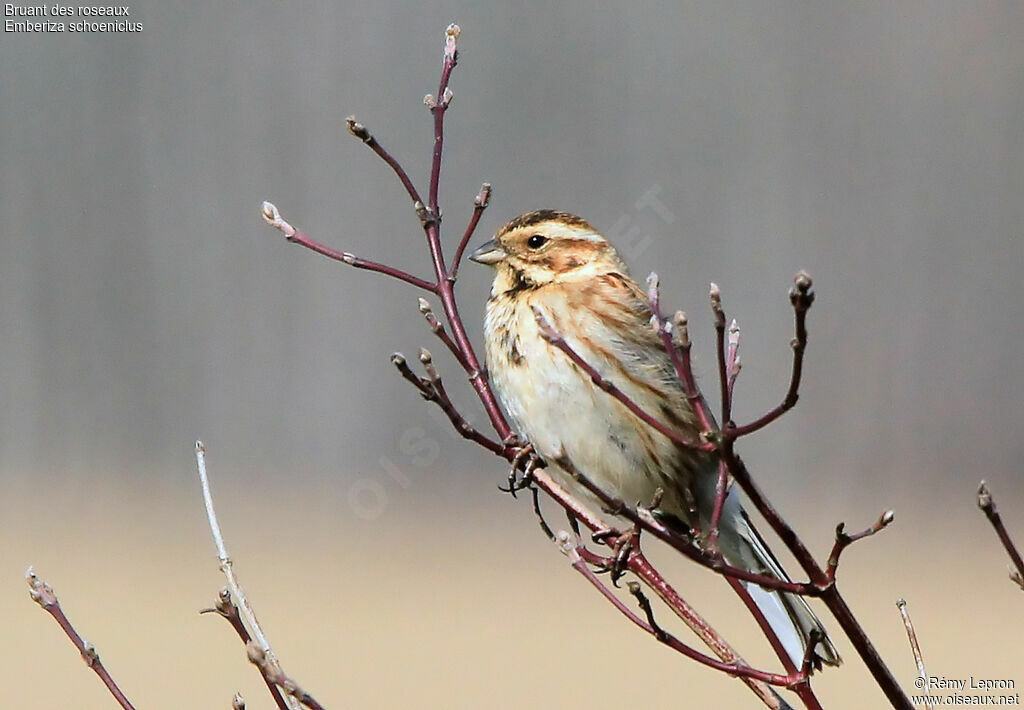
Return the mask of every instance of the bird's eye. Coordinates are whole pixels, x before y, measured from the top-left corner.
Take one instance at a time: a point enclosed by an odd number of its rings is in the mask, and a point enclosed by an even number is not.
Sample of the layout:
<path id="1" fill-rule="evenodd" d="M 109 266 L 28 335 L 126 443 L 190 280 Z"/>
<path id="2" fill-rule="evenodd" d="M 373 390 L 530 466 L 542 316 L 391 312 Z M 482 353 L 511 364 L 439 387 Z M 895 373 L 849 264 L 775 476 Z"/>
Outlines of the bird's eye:
<path id="1" fill-rule="evenodd" d="M 548 242 L 548 238 L 544 236 L 539 234 L 535 234 L 530 237 L 527 241 L 527 245 L 532 249 L 538 249 Z"/>

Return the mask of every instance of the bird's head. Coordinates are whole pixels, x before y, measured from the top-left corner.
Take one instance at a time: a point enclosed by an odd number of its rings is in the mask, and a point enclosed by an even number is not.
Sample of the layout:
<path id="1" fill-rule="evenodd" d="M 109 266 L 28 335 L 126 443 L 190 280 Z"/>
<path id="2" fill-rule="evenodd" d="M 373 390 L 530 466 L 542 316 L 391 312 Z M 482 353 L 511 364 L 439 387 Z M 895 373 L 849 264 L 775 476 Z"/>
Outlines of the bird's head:
<path id="1" fill-rule="evenodd" d="M 525 214 L 512 220 L 499 230 L 493 239 L 480 246 L 469 256 L 471 260 L 496 267 L 495 291 L 502 291 L 517 288 L 537 287 L 552 283 L 586 280 L 612 271 L 625 272 L 624 267 L 612 245 L 585 220 L 572 214 L 550 210 L 541 210 Z"/>

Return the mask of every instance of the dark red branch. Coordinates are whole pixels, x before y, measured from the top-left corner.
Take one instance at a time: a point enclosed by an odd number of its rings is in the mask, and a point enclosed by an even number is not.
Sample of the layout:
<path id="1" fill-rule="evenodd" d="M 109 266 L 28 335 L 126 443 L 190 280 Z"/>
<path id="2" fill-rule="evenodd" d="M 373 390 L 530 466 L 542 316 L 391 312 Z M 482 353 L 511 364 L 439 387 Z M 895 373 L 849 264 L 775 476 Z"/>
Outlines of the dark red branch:
<path id="1" fill-rule="evenodd" d="M 449 398 L 439 375 L 433 365 L 429 351 L 421 349 L 420 359 L 428 373 L 428 378 L 417 377 L 409 367 L 404 355 L 396 353 L 391 356 L 391 360 L 403 378 L 413 384 L 424 398 L 437 404 L 449 419 L 456 430 L 463 437 L 476 443 L 495 454 L 502 455 L 506 449 L 504 445 L 491 439 L 474 428 L 458 411 Z"/>
<path id="2" fill-rule="evenodd" d="M 671 324 L 665 321 L 660 310 L 659 277 L 653 271 L 648 278 L 648 298 L 657 331 L 666 352 L 669 356 L 679 381 L 698 418 L 702 432 L 712 433 L 717 428 L 704 397 L 696 383 L 691 364 L 691 344 L 689 339 L 687 317 L 682 311 L 677 311 Z"/>
<path id="3" fill-rule="evenodd" d="M 715 555 L 719 555 L 719 542 L 720 524 L 726 498 L 729 492 L 730 474 L 724 459 L 719 459 L 716 482 L 715 497 L 709 524 L 707 548 L 709 552 Z"/>
<path id="4" fill-rule="evenodd" d="M 743 584 L 732 578 L 726 578 L 759 626 L 789 675 L 801 679 L 792 685 L 791 689 L 799 696 L 809 710 L 823 710 L 820 703 L 810 684 L 810 677 L 815 665 L 817 640 L 812 633 L 805 650 L 805 654 L 799 669 L 795 665 L 772 627 Z"/>
<path id="5" fill-rule="evenodd" d="M 731 422 L 731 409 L 732 403 L 729 396 L 728 379 L 728 371 L 725 348 L 725 314 L 721 302 L 721 291 L 717 284 L 711 282 L 709 296 L 714 319 L 714 324 L 716 335 L 716 351 L 718 366 L 721 406 L 721 419 L 723 427 L 728 427 Z"/>
<path id="6" fill-rule="evenodd" d="M 114 680 L 101 661 L 96 649 L 82 638 L 63 611 L 59 601 L 50 585 L 39 579 L 30 567 L 25 577 L 30 588 L 30 597 L 52 616 L 74 645 L 84 661 L 97 675 L 120 706 L 125 710 L 134 710 L 134 707 Z"/>
<path id="7" fill-rule="evenodd" d="M 820 592 L 816 587 L 807 584 L 782 580 L 772 576 L 764 575 L 728 565 L 720 556 L 711 555 L 697 547 L 691 540 L 666 527 L 649 510 L 632 508 L 623 501 L 608 494 L 577 468 L 573 462 L 564 454 L 554 459 L 555 463 L 601 501 L 604 507 L 614 514 L 626 519 L 646 532 L 650 533 L 690 559 L 721 574 L 757 584 L 765 588 L 791 592 L 802 595 L 815 596 Z"/>
<path id="8" fill-rule="evenodd" d="M 541 311 L 534 307 L 533 311 L 541 334 L 545 339 L 564 353 L 581 369 L 589 376 L 594 384 L 620 402 L 631 412 L 654 429 L 679 445 L 691 449 L 710 453 L 716 449 L 715 445 L 709 442 L 698 443 L 690 440 L 656 419 L 644 410 L 619 388 L 613 383 L 607 380 L 592 366 L 588 363 L 567 343 L 562 335 L 555 330 Z"/>
<path id="9" fill-rule="evenodd" d="M 789 673 L 794 673 L 797 669 L 774 629 L 768 621 L 763 612 L 754 601 L 749 592 L 742 582 L 732 577 L 726 577 L 727 581 L 753 617 L 772 647 L 776 655 Z"/>
<path id="10" fill-rule="evenodd" d="M 444 326 L 434 314 L 430 305 L 425 299 L 420 298 L 418 303 L 420 312 L 424 317 L 433 333 L 442 341 L 462 367 L 467 369 L 467 364 L 462 352 L 454 341 L 449 336 Z"/>
<path id="11" fill-rule="evenodd" d="M 228 621 L 245 646 L 252 640 L 251 636 L 242 619 L 237 606 L 233 600 L 229 589 L 225 587 L 219 592 L 218 601 L 215 607 L 201 610 L 200 613 L 216 613 Z M 289 710 L 289 707 L 276 684 L 260 669 L 262 677 L 279 710 Z"/>
<path id="12" fill-rule="evenodd" d="M 446 40 L 442 72 L 437 97 L 433 99 L 432 105 L 428 96 L 428 104 L 434 117 L 434 137 L 433 156 L 429 189 L 429 207 L 431 214 L 437 219 L 441 219 L 438 204 L 438 197 L 443 148 L 443 127 L 445 113 L 452 99 L 452 95 L 448 86 L 451 73 L 457 63 L 458 57 L 457 40 L 461 32 L 459 26 L 451 23 L 446 30 Z"/>
<path id="13" fill-rule="evenodd" d="M 984 480 L 978 488 L 977 499 L 978 506 L 985 514 L 994 529 L 1015 568 L 1009 577 L 1024 590 L 1024 560 L 1011 538 L 1003 523 L 1000 515 L 997 511 L 994 500 Z"/>
<path id="14" fill-rule="evenodd" d="M 724 433 L 725 437 L 734 440 L 763 428 L 780 417 L 796 404 L 802 375 L 803 358 L 807 343 L 806 314 L 814 300 L 811 277 L 805 272 L 799 272 L 794 279 L 794 285 L 789 294 L 795 317 L 795 336 L 791 343 L 793 358 L 790 384 L 782 403 L 758 419 L 746 425 L 735 427 L 728 427 Z"/>
<path id="15" fill-rule="evenodd" d="M 484 182 L 474 201 L 474 211 L 455 252 L 452 262 L 451 272 L 448 277 L 453 283 L 457 278 L 457 273 L 465 251 L 476 229 L 483 212 L 487 208 L 492 191 L 491 184 Z"/>
<path id="16" fill-rule="evenodd" d="M 852 543 L 875 534 L 883 529 L 894 521 L 894 512 L 890 510 L 883 513 L 873 525 L 862 531 L 852 534 L 845 533 L 845 523 L 839 523 L 836 529 L 834 545 L 827 562 L 826 575 L 833 582 L 835 579 L 841 553 Z"/>
<path id="17" fill-rule="evenodd" d="M 350 133 L 361 140 L 369 147 L 392 168 L 412 200 L 418 215 L 422 218 L 422 201 L 419 194 L 405 170 L 400 164 L 389 152 L 385 150 L 361 123 L 357 122 L 354 116 L 350 116 L 345 119 Z"/>
<path id="18" fill-rule="evenodd" d="M 355 267 L 379 273 L 403 281 L 419 288 L 433 293 L 437 292 L 437 285 L 396 268 L 361 258 L 347 252 L 339 251 L 318 242 L 297 229 L 282 218 L 276 206 L 269 202 L 264 202 L 262 208 L 263 217 L 268 223 L 281 231 L 289 242 L 295 243 L 320 254 Z"/>
<path id="19" fill-rule="evenodd" d="M 683 643 L 675 637 L 662 629 L 654 627 L 626 606 L 594 573 L 573 547 L 565 553 L 569 555 L 572 567 L 582 575 L 611 603 L 625 616 L 636 625 L 653 636 L 660 642 L 683 655 L 702 664 L 733 676 L 754 678 L 775 686 L 789 687 L 802 680 L 802 676 L 797 677 L 763 671 L 744 665 L 727 663 L 702 653 Z"/>

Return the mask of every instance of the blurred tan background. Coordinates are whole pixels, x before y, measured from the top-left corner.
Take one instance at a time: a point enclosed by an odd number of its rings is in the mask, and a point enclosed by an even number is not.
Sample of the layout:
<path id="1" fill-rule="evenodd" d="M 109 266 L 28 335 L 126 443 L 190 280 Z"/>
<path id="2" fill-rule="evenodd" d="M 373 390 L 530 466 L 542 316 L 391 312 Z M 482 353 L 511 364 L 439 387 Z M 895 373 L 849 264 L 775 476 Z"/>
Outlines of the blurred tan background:
<path id="1" fill-rule="evenodd" d="M 0 599 L 4 706 L 107 708 L 113 704 L 50 619 L 30 602 L 21 575 L 33 563 L 139 707 L 225 708 L 237 689 L 257 708 L 271 705 L 226 623 L 197 615 L 222 586 L 194 472 L 193 441 L 204 438 L 225 534 L 243 580 L 288 670 L 330 707 L 510 708 L 515 707 L 757 707 L 743 685 L 678 658 L 635 630 L 580 580 L 538 531 L 528 504 L 497 493 L 506 467 L 458 439 L 390 368 L 388 353 L 432 347 L 457 398 L 482 422 L 453 364 L 444 361 L 415 310 L 415 292 L 289 246 L 258 217 L 263 198 L 325 243 L 428 273 L 420 230 L 389 170 L 344 131 L 344 116 L 355 112 L 425 186 L 432 130 L 421 96 L 436 89 L 443 29 L 452 20 L 463 26 L 442 189 L 448 244 L 460 234 L 481 180 L 496 186 L 477 241 L 520 212 L 549 206 L 581 213 L 617 240 L 638 277 L 659 270 L 665 303 L 691 312 L 699 366 L 713 384 L 707 283 L 717 281 L 744 332 L 737 418 L 746 419 L 777 403 L 787 385 L 791 315 L 785 293 L 797 268 L 811 271 L 817 291 L 801 406 L 740 449 L 776 502 L 818 553 L 826 555 L 836 521 L 858 529 L 892 507 L 897 524 L 849 551 L 840 579 L 851 603 L 897 676 L 910 688 L 915 671 L 894 601 L 907 598 L 932 675 L 1024 680 L 1019 651 L 1023 597 L 1006 579 L 1006 559 L 973 500 L 978 479 L 988 479 L 1011 529 L 1024 542 L 1022 392 L 1024 209 L 1024 6 L 1014 2 L 597 4 L 351 3 L 149 3 L 130 4 L 139 35 L 3 35 L 0 51 Z M 753 662 L 771 657 L 722 581 L 672 559 L 671 578 Z M 837 641 L 848 663 L 816 684 L 828 708 L 880 707 L 884 703 L 845 638 Z M 490 274 L 468 264 L 458 287 L 476 341 Z"/>

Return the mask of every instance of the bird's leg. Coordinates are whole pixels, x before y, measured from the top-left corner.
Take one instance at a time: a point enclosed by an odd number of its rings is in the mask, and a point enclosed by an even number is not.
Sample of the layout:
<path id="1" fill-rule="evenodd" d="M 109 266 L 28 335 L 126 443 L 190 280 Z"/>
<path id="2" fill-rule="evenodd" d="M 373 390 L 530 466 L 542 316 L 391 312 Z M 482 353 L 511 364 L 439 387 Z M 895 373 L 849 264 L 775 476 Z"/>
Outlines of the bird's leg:
<path id="1" fill-rule="evenodd" d="M 516 445 L 516 451 L 512 458 L 506 488 L 499 485 L 499 491 L 510 493 L 514 499 L 518 491 L 528 488 L 532 482 L 532 471 L 539 465 L 540 460 L 535 453 L 532 445 L 528 443 Z M 520 467 L 523 472 L 521 476 L 519 475 Z M 506 439 L 505 445 L 511 446 Z"/>

